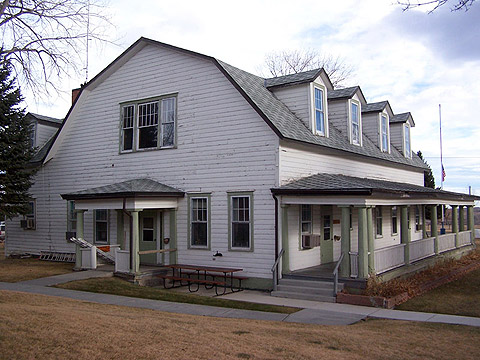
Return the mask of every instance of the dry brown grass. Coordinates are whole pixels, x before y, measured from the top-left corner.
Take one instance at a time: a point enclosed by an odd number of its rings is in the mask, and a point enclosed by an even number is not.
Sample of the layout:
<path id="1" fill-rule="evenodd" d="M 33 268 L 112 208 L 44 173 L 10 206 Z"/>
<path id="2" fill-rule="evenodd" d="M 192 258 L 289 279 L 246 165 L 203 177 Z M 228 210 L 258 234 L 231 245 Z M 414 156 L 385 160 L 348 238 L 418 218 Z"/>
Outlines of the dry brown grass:
<path id="1" fill-rule="evenodd" d="M 46 261 L 42 261 L 38 259 L 31 258 L 21 259 L 4 258 L 4 246 L 3 242 L 0 246 L 0 282 L 16 282 L 57 275 L 71 272 L 74 264 L 68 263 L 59 263 Z"/>
<path id="2" fill-rule="evenodd" d="M 480 329 L 471 327 L 381 320 L 363 322 L 350 326 L 321 326 L 235 319 L 224 319 L 165 313 L 148 310 L 90 303 L 52 297 L 0 291 L 0 359 L 31 359 L 35 358 L 62 359 L 277 359 L 362 359 L 366 358 L 383 359 L 450 359 L 454 358 L 477 359 L 480 345 Z"/>

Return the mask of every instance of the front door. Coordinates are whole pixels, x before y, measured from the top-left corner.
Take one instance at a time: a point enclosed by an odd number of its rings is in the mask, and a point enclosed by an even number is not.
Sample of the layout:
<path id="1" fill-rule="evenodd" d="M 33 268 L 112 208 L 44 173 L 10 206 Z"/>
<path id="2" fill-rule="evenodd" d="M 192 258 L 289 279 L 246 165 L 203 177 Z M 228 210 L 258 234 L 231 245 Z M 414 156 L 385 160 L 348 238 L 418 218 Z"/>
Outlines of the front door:
<path id="1" fill-rule="evenodd" d="M 320 246 L 320 250 L 321 264 L 333 262 L 333 242 L 332 221 L 332 217 L 331 213 L 323 213 L 321 218 L 322 230 L 322 234 Z"/>
<path id="2" fill-rule="evenodd" d="M 161 245 L 161 241 L 159 241 L 161 237 L 161 228 L 160 213 L 156 211 L 142 211 L 140 219 L 140 241 L 139 245 L 140 251 L 159 250 Z M 157 264 L 157 253 L 146 254 L 140 255 L 140 264 Z"/>

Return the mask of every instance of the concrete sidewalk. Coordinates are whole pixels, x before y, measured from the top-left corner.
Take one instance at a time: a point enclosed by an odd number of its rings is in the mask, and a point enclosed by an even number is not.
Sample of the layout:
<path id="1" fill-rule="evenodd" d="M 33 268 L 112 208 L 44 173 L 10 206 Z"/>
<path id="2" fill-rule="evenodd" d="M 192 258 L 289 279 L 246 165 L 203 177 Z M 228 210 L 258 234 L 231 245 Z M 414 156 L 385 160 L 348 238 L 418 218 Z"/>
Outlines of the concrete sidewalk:
<path id="1" fill-rule="evenodd" d="M 96 277 L 108 277 L 113 275 L 106 268 L 105 271 L 84 271 L 15 283 L 0 283 L 0 290 L 6 290 L 61 297 L 104 304 L 143 308 L 167 312 L 206 316 L 292 322 L 323 325 L 345 325 L 352 324 L 368 317 L 373 318 L 455 324 L 480 327 L 480 318 L 417 312 L 381 309 L 377 308 L 340 304 L 272 297 L 265 292 L 247 290 L 222 296 L 221 298 L 240 301 L 301 308 L 302 310 L 292 314 L 283 314 L 257 311 L 234 309 L 202 305 L 161 301 L 78 291 L 49 287 L 62 283 Z"/>

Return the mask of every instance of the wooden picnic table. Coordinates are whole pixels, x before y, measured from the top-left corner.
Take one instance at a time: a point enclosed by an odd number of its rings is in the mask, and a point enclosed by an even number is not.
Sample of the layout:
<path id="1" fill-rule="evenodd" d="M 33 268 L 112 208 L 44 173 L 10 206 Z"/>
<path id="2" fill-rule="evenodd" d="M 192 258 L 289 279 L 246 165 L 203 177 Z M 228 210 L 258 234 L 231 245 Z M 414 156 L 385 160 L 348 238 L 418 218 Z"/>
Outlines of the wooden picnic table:
<path id="1" fill-rule="evenodd" d="M 165 280 L 169 278 L 173 283 L 172 287 L 175 287 L 175 281 L 180 282 L 180 286 L 184 286 L 182 282 L 185 282 L 191 292 L 198 291 L 200 284 L 204 284 L 206 289 L 214 287 L 218 296 L 218 287 L 222 287 L 224 295 L 228 286 L 232 292 L 240 291 L 241 287 L 241 281 L 247 278 L 233 274 L 244 271 L 240 268 L 231 268 L 183 264 L 172 264 L 163 266 L 172 269 L 172 276 L 160 276 L 164 279 L 164 287 L 166 288 Z M 239 290 L 234 290 L 234 280 L 239 280 Z M 191 284 L 196 283 L 198 287 L 194 290 L 191 289 Z M 216 280 L 215 277 L 219 277 L 223 280 L 221 281 Z M 208 276 L 213 279 L 209 281 Z M 192 275 L 196 275 L 196 277 L 192 277 Z"/>

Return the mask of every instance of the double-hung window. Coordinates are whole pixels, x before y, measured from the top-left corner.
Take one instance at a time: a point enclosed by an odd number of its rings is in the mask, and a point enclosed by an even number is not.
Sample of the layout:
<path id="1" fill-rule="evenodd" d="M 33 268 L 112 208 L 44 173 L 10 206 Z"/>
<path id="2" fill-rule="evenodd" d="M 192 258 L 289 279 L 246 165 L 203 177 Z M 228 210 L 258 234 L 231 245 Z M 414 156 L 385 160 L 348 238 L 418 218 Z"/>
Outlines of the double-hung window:
<path id="1" fill-rule="evenodd" d="M 303 204 L 302 206 L 301 204 L 301 233 L 304 234 L 311 234 L 312 232 L 312 206 L 307 204 Z"/>
<path id="2" fill-rule="evenodd" d="M 324 215 L 323 218 L 323 239 L 326 240 L 330 240 L 331 238 L 331 215 Z"/>
<path id="3" fill-rule="evenodd" d="M 314 89 L 315 117 L 315 127 L 316 133 L 322 135 L 326 135 L 325 126 L 325 121 L 324 98 L 324 92 L 323 90 L 316 87 Z"/>
<path id="4" fill-rule="evenodd" d="M 229 194 L 230 212 L 230 243 L 231 249 L 238 250 L 253 250 L 253 206 L 252 202 L 253 198 L 253 194 Z"/>
<path id="5" fill-rule="evenodd" d="M 375 229 L 375 233 L 377 237 L 381 237 L 383 234 L 383 228 L 382 211 L 382 207 L 380 206 L 376 206 L 374 209 L 374 217 Z"/>
<path id="6" fill-rule="evenodd" d="M 208 239 L 209 229 L 209 198 L 201 196 L 192 197 L 190 199 L 190 246 L 192 247 L 207 248 L 209 243 Z"/>
<path id="7" fill-rule="evenodd" d="M 415 230 L 418 231 L 422 230 L 422 224 L 421 207 L 417 205 L 415 207 Z"/>
<path id="8" fill-rule="evenodd" d="M 108 210 L 104 209 L 98 209 L 94 211 L 94 221 L 95 239 L 95 243 L 106 244 L 108 243 L 108 224 L 109 226 L 108 217 Z"/>
<path id="9" fill-rule="evenodd" d="M 351 104 L 351 113 L 350 111 L 351 119 L 351 140 L 353 144 L 360 145 L 361 130 L 360 127 L 359 108 L 358 104 L 352 101 Z"/>
<path id="10" fill-rule="evenodd" d="M 405 157 L 411 157 L 411 153 L 410 136 L 410 128 L 406 123 L 404 126 L 404 137 L 405 153 Z"/>
<path id="11" fill-rule="evenodd" d="M 140 150 L 167 148 L 175 146 L 176 136 L 176 97 L 168 97 L 146 101 L 122 105 L 121 110 L 121 152 L 130 152 Z"/>
<path id="12" fill-rule="evenodd" d="M 396 206 L 394 206 L 391 208 L 391 212 L 392 230 L 392 235 L 398 234 L 398 211 Z"/>
<path id="13" fill-rule="evenodd" d="M 383 115 L 381 115 L 381 147 L 383 152 L 388 152 L 389 150 L 388 121 L 388 120 L 387 116 Z"/>

